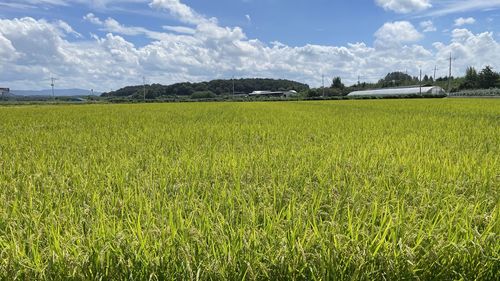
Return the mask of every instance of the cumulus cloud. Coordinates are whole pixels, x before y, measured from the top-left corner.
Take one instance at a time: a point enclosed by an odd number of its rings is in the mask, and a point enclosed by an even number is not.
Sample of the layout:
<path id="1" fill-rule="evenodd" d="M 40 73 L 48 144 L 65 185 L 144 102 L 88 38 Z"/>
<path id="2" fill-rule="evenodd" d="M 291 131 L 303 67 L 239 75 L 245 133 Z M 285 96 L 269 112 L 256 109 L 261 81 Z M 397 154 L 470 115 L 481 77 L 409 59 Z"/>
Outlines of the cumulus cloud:
<path id="1" fill-rule="evenodd" d="M 18 55 L 18 54 L 11 41 L 5 37 L 0 32 L 0 61 L 5 61 L 3 62 L 9 61 L 15 59 Z"/>
<path id="2" fill-rule="evenodd" d="M 436 57 L 446 58 L 451 52 L 456 59 L 454 68 L 462 73 L 467 66 L 474 66 L 478 68 L 481 68 L 487 65 L 492 66 L 498 70 L 500 67 L 500 43 L 496 41 L 492 32 L 486 32 L 475 34 L 466 29 L 456 29 L 452 31 L 452 36 L 451 43 L 447 45 L 442 43 L 434 43 L 434 47 L 436 50 Z"/>
<path id="3" fill-rule="evenodd" d="M 89 13 L 83 17 L 83 19 L 93 24 L 100 25 L 104 24 L 103 23 L 101 20 L 92 13 Z"/>
<path id="4" fill-rule="evenodd" d="M 18 53 L 19 57 L 9 63 L 12 81 L 17 81 L 18 85 L 31 86 L 34 81 L 42 81 L 52 73 L 65 78 L 58 81 L 62 85 L 100 89 L 114 88 L 140 82 L 137 77 L 147 75 L 150 81 L 165 83 L 184 81 L 198 81 L 232 76 L 288 78 L 309 83 L 315 86 L 319 85 L 321 73 L 329 73 L 342 76 L 347 81 L 354 81 L 357 73 L 372 77 L 380 75 L 390 69 L 408 68 L 412 66 L 412 58 L 428 56 L 427 52 L 418 46 L 403 46 L 401 50 L 388 56 L 385 50 L 378 50 L 363 43 L 351 44 L 339 47 L 331 46 L 308 45 L 300 47 L 292 47 L 282 44 L 269 45 L 254 39 L 248 39 L 240 28 L 221 27 L 210 21 L 197 25 L 194 35 L 164 33 L 165 39 L 156 40 L 142 47 L 137 47 L 118 34 L 126 35 L 146 31 L 130 27 L 123 28 L 118 22 L 106 25 L 110 20 L 103 20 L 90 16 L 86 17 L 105 27 L 113 27 L 115 31 L 103 37 L 95 36 L 95 41 L 68 42 L 54 23 L 28 18 L 1 21 L 0 33 L 3 37 L 0 42 L 11 42 L 9 53 Z M 40 38 L 51 38 L 44 41 Z M 6 77 L 2 72 L 0 77 Z"/>
<path id="5" fill-rule="evenodd" d="M 376 39 L 376 44 L 383 47 L 387 47 L 391 45 L 398 45 L 402 43 L 409 43 L 416 42 L 423 38 L 423 35 L 417 31 L 415 27 L 408 21 L 398 21 L 394 22 L 389 22 L 384 24 L 380 29 L 376 31 L 375 35 Z"/>
<path id="6" fill-rule="evenodd" d="M 62 50 L 59 46 L 63 40 L 64 35 L 67 31 L 59 27 L 60 23 L 50 23 L 44 20 L 36 20 L 32 18 L 21 18 L 23 19 L 5 20 L 0 20 L 0 34 L 9 41 L 11 45 L 20 56 L 19 60 L 23 63 L 31 63 L 35 64 L 40 63 L 47 63 L 62 54 Z"/>
<path id="7" fill-rule="evenodd" d="M 455 26 L 459 27 L 461 26 L 473 24 L 477 21 L 473 18 L 471 17 L 465 18 L 461 17 L 456 19 L 455 20 Z"/>
<path id="8" fill-rule="evenodd" d="M 376 0 L 376 4 L 385 9 L 385 10 L 389 10 L 393 11 L 397 13 L 409 13 L 413 12 L 422 11 L 432 7 L 430 0 Z"/>
<path id="9" fill-rule="evenodd" d="M 431 20 L 426 20 L 428 21 L 424 21 L 420 22 L 420 26 L 423 30 L 424 33 L 430 32 L 434 32 L 437 31 L 437 28 L 436 28 Z"/>

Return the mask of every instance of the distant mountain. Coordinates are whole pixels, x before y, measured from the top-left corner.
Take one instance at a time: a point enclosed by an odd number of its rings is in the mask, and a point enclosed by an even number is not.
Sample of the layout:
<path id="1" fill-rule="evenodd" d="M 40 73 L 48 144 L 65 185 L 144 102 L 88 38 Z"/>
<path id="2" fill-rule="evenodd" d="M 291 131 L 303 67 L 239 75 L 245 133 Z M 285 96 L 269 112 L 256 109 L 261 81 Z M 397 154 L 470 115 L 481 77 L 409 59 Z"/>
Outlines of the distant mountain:
<path id="1" fill-rule="evenodd" d="M 51 89 L 48 89 L 44 90 L 11 90 L 10 94 L 14 95 L 19 96 L 52 96 L 52 91 Z M 55 89 L 54 92 L 55 96 L 86 96 L 91 95 L 91 91 L 90 90 L 78 89 Z M 102 93 L 96 92 L 94 91 L 94 95 L 99 95 Z"/>

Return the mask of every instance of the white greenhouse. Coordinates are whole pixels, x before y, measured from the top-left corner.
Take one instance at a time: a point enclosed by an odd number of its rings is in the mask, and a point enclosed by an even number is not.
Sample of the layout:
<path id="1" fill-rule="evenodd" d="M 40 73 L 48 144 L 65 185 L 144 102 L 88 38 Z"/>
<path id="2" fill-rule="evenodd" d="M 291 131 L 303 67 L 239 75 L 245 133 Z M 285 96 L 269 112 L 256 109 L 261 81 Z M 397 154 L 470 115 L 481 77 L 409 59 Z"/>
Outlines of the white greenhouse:
<path id="1" fill-rule="evenodd" d="M 396 88 L 391 88 L 372 90 L 358 91 L 352 92 L 347 96 L 399 96 L 418 95 L 422 94 L 423 95 L 437 95 L 441 96 L 447 94 L 443 88 L 436 86 L 428 86 L 426 87 L 418 87 Z"/>

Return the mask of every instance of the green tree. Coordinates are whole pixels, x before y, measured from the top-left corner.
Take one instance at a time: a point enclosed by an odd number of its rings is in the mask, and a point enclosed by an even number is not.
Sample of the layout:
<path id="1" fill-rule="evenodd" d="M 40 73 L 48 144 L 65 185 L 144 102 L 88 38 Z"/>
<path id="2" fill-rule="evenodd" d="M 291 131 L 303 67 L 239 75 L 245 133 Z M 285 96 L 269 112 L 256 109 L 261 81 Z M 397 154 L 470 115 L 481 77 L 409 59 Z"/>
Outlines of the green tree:
<path id="1" fill-rule="evenodd" d="M 493 88 L 498 85 L 499 79 L 500 79 L 500 75 L 498 73 L 494 72 L 491 66 L 487 66 L 479 73 L 478 77 L 479 87 L 483 89 L 486 89 Z"/>
<path id="2" fill-rule="evenodd" d="M 392 87 L 396 86 L 409 85 L 415 83 L 413 82 L 418 82 L 418 78 L 412 77 L 409 75 L 405 73 L 401 72 L 391 72 L 386 75 L 384 79 L 379 80 L 379 83 L 380 87 Z"/>
<path id="3" fill-rule="evenodd" d="M 460 89 L 475 89 L 479 87 L 479 79 L 478 74 L 475 68 L 471 66 L 466 69 L 466 73 L 464 82 L 460 85 Z"/>
<path id="4" fill-rule="evenodd" d="M 320 97 L 322 94 L 322 92 L 317 89 L 310 89 L 305 91 L 305 97 Z"/>
<path id="5" fill-rule="evenodd" d="M 331 87 L 329 88 L 338 89 L 344 89 L 345 87 L 345 86 L 342 82 L 340 77 L 337 77 L 333 78 Z"/>

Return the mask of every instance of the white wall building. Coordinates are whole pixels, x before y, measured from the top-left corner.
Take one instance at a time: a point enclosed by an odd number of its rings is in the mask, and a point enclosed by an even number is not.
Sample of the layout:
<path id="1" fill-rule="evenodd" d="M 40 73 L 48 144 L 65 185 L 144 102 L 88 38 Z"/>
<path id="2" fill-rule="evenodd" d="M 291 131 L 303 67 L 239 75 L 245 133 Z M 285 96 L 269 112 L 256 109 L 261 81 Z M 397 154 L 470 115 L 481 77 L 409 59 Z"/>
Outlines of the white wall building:
<path id="1" fill-rule="evenodd" d="M 0 95 L 1 97 L 8 96 L 10 93 L 10 89 L 8 88 L 0 88 Z"/>
<path id="2" fill-rule="evenodd" d="M 298 95 L 296 94 L 298 93 L 294 90 L 291 90 L 287 91 L 255 91 L 247 95 L 249 96 L 258 97 L 256 96 L 279 97 L 290 97 Z"/>

